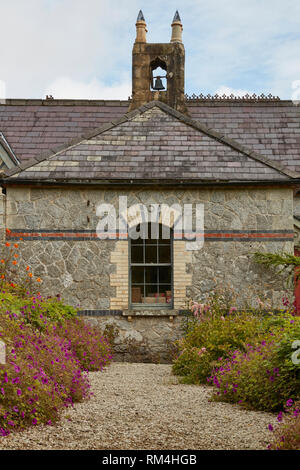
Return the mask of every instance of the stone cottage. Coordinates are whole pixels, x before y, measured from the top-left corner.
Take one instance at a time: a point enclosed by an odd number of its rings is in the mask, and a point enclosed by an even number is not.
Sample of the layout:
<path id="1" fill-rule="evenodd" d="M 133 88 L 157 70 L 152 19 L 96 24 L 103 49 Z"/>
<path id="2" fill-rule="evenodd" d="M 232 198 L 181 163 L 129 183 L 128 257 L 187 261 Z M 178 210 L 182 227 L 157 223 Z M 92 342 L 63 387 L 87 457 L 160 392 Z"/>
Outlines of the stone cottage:
<path id="1" fill-rule="evenodd" d="M 119 330 L 119 353 L 125 352 L 125 341 L 145 352 L 148 344 L 153 353 L 166 355 L 167 343 L 178 336 L 181 316 L 186 311 L 190 299 L 199 299 L 217 287 L 229 286 L 240 293 L 240 300 L 255 303 L 262 290 L 275 307 L 280 307 L 284 282 L 253 262 L 252 253 L 256 251 L 293 252 L 298 219 L 294 217 L 294 206 L 300 217 L 297 190 L 300 184 L 300 105 L 270 96 L 220 97 L 186 96 L 184 88 L 185 52 L 182 40 L 182 26 L 178 11 L 173 19 L 171 42 L 164 44 L 148 44 L 146 38 L 146 24 L 141 11 L 136 22 L 137 36 L 133 47 L 132 74 L 132 96 L 128 101 L 70 100 L 21 100 L 9 99 L 0 106 L 1 214 L 2 239 L 23 240 L 20 246 L 20 270 L 29 264 L 34 275 L 42 279 L 40 290 L 45 294 L 61 294 L 66 301 L 79 308 L 79 313 L 102 327 L 113 323 Z M 204 226 L 197 230 L 191 227 L 191 236 L 176 226 L 176 210 L 189 207 L 193 216 L 197 205 L 204 210 Z M 107 233 L 99 233 L 99 223 L 105 219 L 103 208 L 115 210 L 116 217 L 107 216 Z M 143 217 L 143 208 L 149 215 L 156 211 L 156 235 Z M 149 229 L 147 238 L 137 238 L 130 235 Z M 165 226 L 169 229 L 169 237 L 162 236 Z"/>

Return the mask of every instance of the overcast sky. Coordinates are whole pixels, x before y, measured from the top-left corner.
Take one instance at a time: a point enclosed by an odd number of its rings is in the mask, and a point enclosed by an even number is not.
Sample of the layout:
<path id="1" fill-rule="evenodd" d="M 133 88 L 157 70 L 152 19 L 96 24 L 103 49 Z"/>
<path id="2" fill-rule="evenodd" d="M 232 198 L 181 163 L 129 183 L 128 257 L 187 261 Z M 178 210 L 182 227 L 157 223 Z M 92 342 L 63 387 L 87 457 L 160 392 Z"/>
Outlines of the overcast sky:
<path id="1" fill-rule="evenodd" d="M 131 93 L 131 51 L 135 36 L 135 23 L 139 8 L 143 10 L 148 29 L 147 42 L 170 42 L 171 24 L 174 13 L 178 8 L 183 24 L 183 36 L 186 52 L 186 90 L 188 94 L 197 93 L 212 94 L 225 91 L 240 94 L 244 92 L 271 93 L 289 100 L 300 88 L 300 0 L 187 0 L 181 1 L 161 0 L 0 0 L 0 16 L 1 20 L 0 37 L 1 42 L 0 55 L 0 99 L 5 84 L 7 98 L 44 98 L 47 93 L 57 98 L 126 99 Z"/>

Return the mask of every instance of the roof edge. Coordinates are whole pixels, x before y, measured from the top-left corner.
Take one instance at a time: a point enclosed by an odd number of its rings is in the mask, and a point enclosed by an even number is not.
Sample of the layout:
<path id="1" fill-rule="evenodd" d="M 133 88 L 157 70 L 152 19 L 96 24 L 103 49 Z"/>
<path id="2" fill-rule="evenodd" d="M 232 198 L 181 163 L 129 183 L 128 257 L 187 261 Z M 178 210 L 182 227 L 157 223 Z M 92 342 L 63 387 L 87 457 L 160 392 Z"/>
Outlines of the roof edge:
<path id="1" fill-rule="evenodd" d="M 283 187 L 290 187 L 296 185 L 300 186 L 300 178 L 296 180 L 223 180 L 210 178 L 201 180 L 196 178 L 192 179 L 142 179 L 130 180 L 121 178 L 109 179 L 64 179 L 66 178 L 58 179 L 33 179 L 27 178 L 19 179 L 1 178 L 0 176 L 0 185 L 5 186 L 38 186 L 42 185 L 57 186 L 82 186 L 86 185 L 103 186 L 149 186 L 193 186 L 197 187 L 202 186 L 234 186 L 238 187 L 243 186 L 252 186 L 271 187 L 275 185 Z"/>

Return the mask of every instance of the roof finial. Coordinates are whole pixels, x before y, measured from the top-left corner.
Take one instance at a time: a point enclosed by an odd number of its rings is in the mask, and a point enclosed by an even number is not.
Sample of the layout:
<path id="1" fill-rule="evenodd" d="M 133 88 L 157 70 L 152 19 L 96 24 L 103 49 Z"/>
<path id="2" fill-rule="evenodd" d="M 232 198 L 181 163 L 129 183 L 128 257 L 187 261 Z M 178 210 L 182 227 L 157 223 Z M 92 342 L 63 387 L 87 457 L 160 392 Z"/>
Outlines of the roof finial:
<path id="1" fill-rule="evenodd" d="M 147 31 L 145 19 L 143 14 L 142 10 L 140 10 L 137 18 L 136 25 L 136 38 L 135 42 L 144 43 L 146 43 L 146 35 Z"/>
<path id="2" fill-rule="evenodd" d="M 172 32 L 171 43 L 178 42 L 182 43 L 182 31 L 183 29 L 181 19 L 178 11 L 177 9 L 173 19 L 172 25 Z"/>
<path id="3" fill-rule="evenodd" d="M 181 22 L 181 20 L 178 10 L 176 10 L 173 20 L 173 22 L 177 21 Z"/>
<path id="4" fill-rule="evenodd" d="M 140 10 L 137 18 L 137 22 L 140 21 L 145 21 L 145 20 L 142 10 Z"/>

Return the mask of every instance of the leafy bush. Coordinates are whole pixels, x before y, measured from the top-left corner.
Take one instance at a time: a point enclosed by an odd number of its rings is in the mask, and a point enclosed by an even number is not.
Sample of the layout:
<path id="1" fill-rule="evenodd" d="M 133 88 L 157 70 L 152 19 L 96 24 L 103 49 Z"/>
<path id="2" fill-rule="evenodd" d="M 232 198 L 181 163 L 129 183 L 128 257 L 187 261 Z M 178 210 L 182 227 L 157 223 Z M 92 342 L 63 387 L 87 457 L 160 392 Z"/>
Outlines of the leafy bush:
<path id="1" fill-rule="evenodd" d="M 17 290 L 16 291 L 19 296 L 24 295 L 27 291 L 36 292 L 39 284 L 43 282 L 40 277 L 36 277 L 29 266 L 24 266 L 24 270 L 21 270 L 19 266 L 19 255 L 18 250 L 23 239 L 20 237 L 19 241 L 17 242 L 6 241 L 2 246 L 0 257 L 0 284 L 6 284 Z M 6 229 L 6 237 L 10 238 L 11 231 L 12 230 Z"/>
<path id="2" fill-rule="evenodd" d="M 208 380 L 219 389 L 214 395 L 214 400 L 235 403 L 241 403 L 247 407 L 260 410 L 273 411 L 281 409 L 286 401 L 290 399 L 295 400 L 299 399 L 300 393 L 300 365 L 292 362 L 292 356 L 293 352 L 292 345 L 294 341 L 300 339 L 300 319 L 287 314 L 274 329 L 265 334 L 263 339 L 259 345 L 248 345 L 245 352 L 237 350 L 232 353 L 230 358 L 218 366 Z"/>
<path id="3" fill-rule="evenodd" d="M 40 293 L 33 295 L 28 291 L 20 296 L 17 287 L 14 287 L 4 284 L 0 293 L 0 314 L 10 311 L 9 312 L 18 316 L 22 316 L 22 319 L 27 323 L 29 323 L 38 328 L 44 329 L 49 322 L 54 323 L 61 323 L 68 319 L 76 317 L 77 313 L 73 306 L 65 305 L 58 296 L 54 298 L 53 297 L 43 298 Z"/>
<path id="4" fill-rule="evenodd" d="M 30 424 L 47 423 L 56 421 L 58 417 L 58 412 L 63 406 L 67 406 L 88 396 L 89 385 L 86 374 L 80 368 L 80 362 L 77 358 L 68 341 L 57 335 L 42 333 L 10 315 L 1 315 L 1 337 L 5 341 L 7 350 L 6 359 L 6 364 L 0 366 L 0 402 L 1 408 L 0 427 L 5 435 L 13 428 L 21 429 Z"/>
<path id="5" fill-rule="evenodd" d="M 77 319 L 68 320 L 59 326 L 54 328 L 58 335 L 66 338 L 69 342 L 70 346 L 75 353 L 80 363 L 80 365 L 83 370 L 96 371 L 102 370 L 105 364 L 111 360 L 111 349 L 107 339 L 100 335 L 99 334 L 99 330 L 95 327 L 86 324 L 82 319 L 76 318 Z"/>
<path id="6" fill-rule="evenodd" d="M 71 307 L 64 305 L 59 298 L 51 298 L 43 299 L 38 293 L 35 297 L 27 293 L 24 297 L 23 292 L 17 296 L 18 289 L 13 286 L 11 290 L 5 288 L 3 283 L 0 295 L 0 337 L 6 345 L 6 363 L 0 366 L 0 435 L 7 435 L 13 430 L 20 430 L 32 425 L 43 423 L 52 424 L 58 420 L 60 410 L 64 407 L 69 406 L 88 397 L 90 388 L 87 371 L 91 370 L 95 371 L 100 370 L 111 360 L 110 348 L 107 342 L 96 328 L 85 325 L 83 321 L 74 317 L 76 311 Z"/>
<path id="7" fill-rule="evenodd" d="M 286 414 L 283 420 L 283 416 L 282 412 L 278 415 L 277 419 L 280 423 L 274 431 L 273 427 L 270 425 L 269 427 L 270 431 L 274 433 L 272 442 L 269 444 L 268 449 L 273 450 L 300 450 L 300 411 L 299 404 L 293 404 L 293 400 L 288 400 L 285 408 Z"/>
<path id="8" fill-rule="evenodd" d="M 178 341 L 179 355 L 173 365 L 173 371 L 176 375 L 180 375 L 185 377 L 182 381 L 190 383 L 201 383 L 205 382 L 211 371 L 218 363 L 223 358 L 229 357 L 232 350 L 237 350 L 245 351 L 248 343 L 262 333 L 263 329 L 261 319 L 256 316 L 243 313 L 239 314 L 231 314 L 224 317 L 222 316 L 199 321 L 192 319 L 185 325 L 186 332 L 184 338 Z"/>

